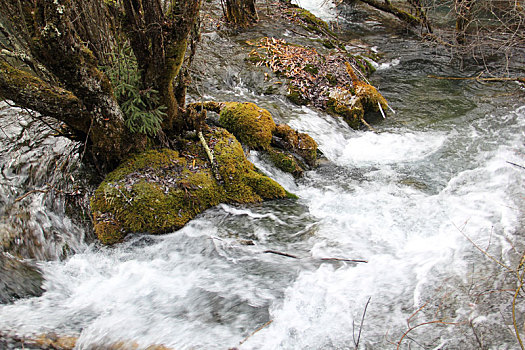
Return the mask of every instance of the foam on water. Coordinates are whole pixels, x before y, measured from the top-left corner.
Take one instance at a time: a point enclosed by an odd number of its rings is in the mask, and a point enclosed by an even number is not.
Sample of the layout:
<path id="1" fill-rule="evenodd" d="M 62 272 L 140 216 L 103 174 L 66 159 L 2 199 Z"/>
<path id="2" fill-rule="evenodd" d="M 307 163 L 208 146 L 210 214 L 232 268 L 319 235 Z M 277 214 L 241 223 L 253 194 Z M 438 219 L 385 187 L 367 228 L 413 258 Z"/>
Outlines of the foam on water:
<path id="1" fill-rule="evenodd" d="M 297 5 L 309 11 L 313 14 L 322 19 L 326 21 L 332 21 L 337 19 L 338 15 L 337 15 L 334 3 L 330 0 L 292 0 L 292 3 Z"/>

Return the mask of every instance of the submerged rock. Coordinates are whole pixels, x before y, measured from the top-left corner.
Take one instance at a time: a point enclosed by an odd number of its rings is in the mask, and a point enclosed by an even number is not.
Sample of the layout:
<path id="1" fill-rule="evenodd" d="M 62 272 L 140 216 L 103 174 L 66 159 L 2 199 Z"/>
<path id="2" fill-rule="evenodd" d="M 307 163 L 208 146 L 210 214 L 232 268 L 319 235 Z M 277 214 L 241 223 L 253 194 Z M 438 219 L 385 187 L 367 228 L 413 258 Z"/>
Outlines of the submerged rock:
<path id="1" fill-rule="evenodd" d="M 145 232 L 153 234 L 161 234 L 179 229 L 198 214 L 207 209 L 220 203 L 253 203 L 269 199 L 286 198 L 289 194 L 275 181 L 262 174 L 247 160 L 241 145 L 232 134 L 221 128 L 214 128 L 204 132 L 204 137 L 214 157 L 214 165 L 211 164 L 204 149 L 198 140 L 188 140 L 180 152 L 166 149 L 149 151 L 132 157 L 107 176 L 105 180 L 96 191 L 91 201 L 91 209 L 94 219 L 94 230 L 100 241 L 106 244 L 111 244 L 121 241 L 129 232 Z"/>
<path id="2" fill-rule="evenodd" d="M 0 254 L 0 303 L 8 303 L 17 299 L 35 296 L 40 296 L 44 291 L 42 287 L 43 278 L 39 270 L 29 264 L 3 254 Z"/>

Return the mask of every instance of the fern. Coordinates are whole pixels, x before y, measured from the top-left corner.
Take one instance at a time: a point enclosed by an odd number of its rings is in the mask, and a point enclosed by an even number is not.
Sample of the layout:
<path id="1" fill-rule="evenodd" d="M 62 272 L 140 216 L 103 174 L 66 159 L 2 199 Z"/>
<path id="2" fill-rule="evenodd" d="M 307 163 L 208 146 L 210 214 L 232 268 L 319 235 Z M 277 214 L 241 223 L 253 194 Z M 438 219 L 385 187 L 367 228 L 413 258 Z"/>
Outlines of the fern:
<path id="1" fill-rule="evenodd" d="M 141 76 L 136 60 L 128 43 L 123 46 L 118 48 L 117 52 L 111 53 L 111 64 L 100 68 L 108 75 L 114 89 L 115 96 L 124 114 L 126 127 L 133 133 L 141 133 L 150 136 L 155 136 L 161 128 L 162 119 L 166 116 L 166 107 L 159 105 L 158 91 L 152 89 L 140 90 Z"/>

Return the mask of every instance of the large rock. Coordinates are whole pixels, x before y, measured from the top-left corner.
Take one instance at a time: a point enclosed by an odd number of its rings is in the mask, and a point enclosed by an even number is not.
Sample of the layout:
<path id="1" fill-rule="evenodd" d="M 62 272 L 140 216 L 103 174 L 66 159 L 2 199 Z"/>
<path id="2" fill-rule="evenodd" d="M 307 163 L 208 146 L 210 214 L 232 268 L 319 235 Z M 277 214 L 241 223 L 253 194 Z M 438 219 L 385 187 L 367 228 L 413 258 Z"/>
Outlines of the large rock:
<path id="1" fill-rule="evenodd" d="M 268 199 L 284 198 L 289 195 L 277 182 L 260 173 L 256 169 L 246 158 L 241 145 L 233 135 L 221 128 L 215 128 L 203 133 L 213 155 L 215 164 L 211 165 L 204 148 L 198 140 L 187 140 L 180 152 L 166 149 L 149 151 L 132 157 L 107 176 L 105 180 L 96 191 L 91 201 L 91 208 L 94 219 L 94 229 L 100 241 L 106 244 L 111 244 L 121 241 L 129 232 L 145 232 L 153 234 L 161 234 L 179 229 L 198 214 L 206 209 L 221 203 L 253 203 Z"/>

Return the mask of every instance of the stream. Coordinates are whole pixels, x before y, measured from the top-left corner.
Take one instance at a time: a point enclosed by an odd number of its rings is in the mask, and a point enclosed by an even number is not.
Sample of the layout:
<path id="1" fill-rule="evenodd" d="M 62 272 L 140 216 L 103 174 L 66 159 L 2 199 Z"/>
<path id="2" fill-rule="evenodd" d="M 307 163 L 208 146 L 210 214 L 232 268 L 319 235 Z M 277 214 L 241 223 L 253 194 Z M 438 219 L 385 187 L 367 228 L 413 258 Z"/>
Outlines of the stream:
<path id="1" fill-rule="evenodd" d="M 24 232 L 40 244 L 20 253 L 36 264 L 43 277 L 44 294 L 0 305 L 0 333 L 32 336 L 49 333 L 78 337 L 76 349 L 89 349 L 122 341 L 134 341 L 142 350 L 154 343 L 177 349 L 356 349 L 422 349 L 518 349 L 512 318 L 512 300 L 518 283 L 512 270 L 517 268 L 524 248 L 523 233 L 525 201 L 525 153 L 525 93 L 516 85 L 430 79 L 428 75 L 452 76 L 459 74 L 449 56 L 369 19 L 358 26 L 348 19 L 348 27 L 367 36 L 363 40 L 385 53 L 371 79 L 397 112 L 374 126 L 377 132 L 352 130 L 339 120 L 311 108 L 294 105 L 281 96 L 260 94 L 255 77 L 242 71 L 241 64 L 217 68 L 217 78 L 203 87 L 208 99 L 250 101 L 270 110 L 276 119 L 313 136 L 327 160 L 298 180 L 274 168 L 262 155 L 252 151 L 249 160 L 300 198 L 296 201 L 282 200 L 247 206 L 220 205 L 201 214 L 182 229 L 163 236 L 135 235 L 115 247 L 99 247 L 80 221 L 66 210 L 63 197 L 38 192 L 18 202 L 14 201 L 29 190 L 63 182 L 55 170 L 74 166 L 76 145 L 66 140 L 46 137 L 52 132 L 42 126 L 30 125 L 24 111 L 5 105 L 0 106 L 2 178 L 0 182 L 0 229 L 3 235 Z M 327 19 L 335 16 L 333 7 L 318 7 L 323 1 L 303 0 L 298 3 Z M 515 303 L 518 326 L 525 322 L 525 303 L 521 295 Z M 475 75 L 476 69 L 467 67 L 460 74 Z"/>

